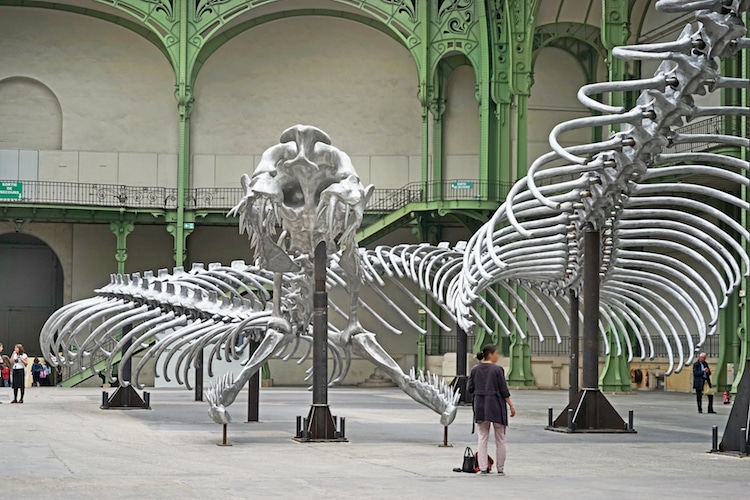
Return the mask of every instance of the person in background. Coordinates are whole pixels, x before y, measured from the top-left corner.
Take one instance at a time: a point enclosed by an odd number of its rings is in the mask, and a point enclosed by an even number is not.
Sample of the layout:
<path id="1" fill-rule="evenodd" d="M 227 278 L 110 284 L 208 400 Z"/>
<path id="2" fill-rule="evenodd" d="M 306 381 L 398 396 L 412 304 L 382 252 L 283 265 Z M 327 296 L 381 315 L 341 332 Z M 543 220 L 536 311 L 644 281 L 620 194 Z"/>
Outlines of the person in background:
<path id="1" fill-rule="evenodd" d="M 711 371 L 706 360 L 707 356 L 705 352 L 700 352 L 698 359 L 693 365 L 693 383 L 697 398 L 698 413 L 703 413 L 702 408 L 702 397 L 704 393 L 707 395 L 708 403 L 708 413 L 712 414 L 715 413 L 713 406 L 713 402 L 714 392 L 712 388 L 710 377 L 711 375 Z"/>
<path id="2" fill-rule="evenodd" d="M 32 366 L 31 371 L 33 379 L 33 386 L 41 386 L 42 378 L 42 374 L 44 370 L 43 366 L 40 362 L 38 357 L 35 357 Z"/>
<path id="3" fill-rule="evenodd" d="M 1 376 L 0 380 L 3 387 L 10 387 L 10 360 L 6 355 L 3 359 L 2 369 L 1 367 L 0 372 L 0 376 Z"/>
<path id="4" fill-rule="evenodd" d="M 12 383 L 14 395 L 14 400 L 10 403 L 23 403 L 23 399 L 25 391 L 25 369 L 28 364 L 28 357 L 21 344 L 16 344 L 14 351 L 10 359 L 12 367 Z M 20 389 L 21 397 L 22 398 L 18 399 L 18 393 Z"/>
<path id="5" fill-rule="evenodd" d="M 51 386 L 52 374 L 52 370 L 49 364 L 46 359 L 42 358 L 41 362 L 43 369 L 41 376 L 41 385 L 46 386 Z"/>
<path id="6" fill-rule="evenodd" d="M 510 408 L 510 416 L 515 417 L 515 408 L 511 400 L 503 368 L 496 364 L 499 358 L 497 346 L 489 343 L 476 355 L 480 362 L 472 368 L 469 380 L 468 388 L 469 392 L 474 394 L 473 401 L 475 420 L 478 430 L 478 446 L 477 457 L 481 474 L 489 474 L 488 443 L 491 427 L 494 431 L 496 446 L 496 466 L 498 474 L 504 475 L 504 466 L 506 458 L 505 438 L 508 421 L 508 411 L 506 405 Z"/>

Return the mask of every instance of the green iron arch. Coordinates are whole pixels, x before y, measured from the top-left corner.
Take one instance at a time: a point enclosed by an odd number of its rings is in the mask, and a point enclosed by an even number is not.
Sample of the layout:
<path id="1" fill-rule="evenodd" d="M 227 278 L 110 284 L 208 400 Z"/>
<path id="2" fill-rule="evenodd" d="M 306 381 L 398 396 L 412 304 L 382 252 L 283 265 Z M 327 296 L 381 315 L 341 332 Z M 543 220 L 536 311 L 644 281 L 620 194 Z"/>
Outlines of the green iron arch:
<path id="1" fill-rule="evenodd" d="M 607 54 L 601 42 L 601 33 L 599 28 L 593 25 L 571 22 L 558 22 L 537 27 L 534 34 L 532 63 L 535 64 L 536 58 L 541 50 L 548 47 L 558 48 L 572 55 L 579 63 L 584 71 L 588 82 L 595 82 L 599 60 L 606 60 Z"/>
<path id="2" fill-rule="evenodd" d="M 373 18 L 364 15 L 328 9 L 300 9 L 275 13 L 247 20 L 220 33 L 207 41 L 201 48 L 196 57 L 189 80 L 193 84 L 206 61 L 220 48 L 229 41 L 244 32 L 261 25 L 278 20 L 307 16 L 329 17 L 351 21 L 367 26 L 383 33 L 399 43 L 410 52 L 418 72 L 417 57 L 413 49 L 406 46 L 402 38 L 396 35 L 389 27 Z"/>
<path id="3" fill-rule="evenodd" d="M 419 40 L 415 32 L 415 28 L 418 24 L 417 13 L 417 0 L 387 0 L 383 1 L 363 0 L 330 0 L 359 10 L 368 17 L 386 26 L 410 49 L 419 44 Z M 196 32 L 202 39 L 207 41 L 215 35 L 227 24 L 262 4 L 264 7 L 278 2 L 281 0 L 267 0 L 263 2 L 256 0 L 195 0 L 195 6 L 194 19 Z M 157 3 L 171 0 L 148 0 Z"/>
<path id="4" fill-rule="evenodd" d="M 0 0 L 0 7 L 6 6 L 11 7 L 25 7 L 32 8 L 47 9 L 77 14 L 105 21 L 123 27 L 145 39 L 156 47 L 167 59 L 172 66 L 173 64 L 172 60 L 161 39 L 155 32 L 139 22 L 129 20 L 119 16 L 92 9 L 88 9 L 80 6 L 34 0 Z"/>

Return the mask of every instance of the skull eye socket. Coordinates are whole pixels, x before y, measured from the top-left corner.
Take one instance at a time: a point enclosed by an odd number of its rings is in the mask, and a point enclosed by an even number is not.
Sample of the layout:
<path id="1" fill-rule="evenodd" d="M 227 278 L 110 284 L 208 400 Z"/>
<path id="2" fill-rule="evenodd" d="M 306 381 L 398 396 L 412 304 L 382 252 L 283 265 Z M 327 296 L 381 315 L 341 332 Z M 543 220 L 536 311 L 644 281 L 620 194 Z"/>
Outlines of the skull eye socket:
<path id="1" fill-rule="evenodd" d="M 285 206 L 296 208 L 304 206 L 305 202 L 305 197 L 299 182 L 293 181 L 286 184 L 283 189 L 283 201 Z"/>
<path id="2" fill-rule="evenodd" d="M 334 180 L 328 179 L 320 183 L 316 190 L 315 195 L 315 203 L 317 206 L 320 202 L 322 192 L 329 188 L 331 186 L 336 183 Z"/>

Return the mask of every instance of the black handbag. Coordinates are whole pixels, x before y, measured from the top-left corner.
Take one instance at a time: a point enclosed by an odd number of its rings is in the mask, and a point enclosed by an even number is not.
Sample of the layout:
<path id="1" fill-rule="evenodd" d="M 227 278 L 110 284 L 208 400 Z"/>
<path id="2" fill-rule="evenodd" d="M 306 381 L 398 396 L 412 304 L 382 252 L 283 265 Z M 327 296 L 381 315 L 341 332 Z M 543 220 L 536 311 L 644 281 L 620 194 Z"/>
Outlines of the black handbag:
<path id="1" fill-rule="evenodd" d="M 463 458 L 463 462 L 461 470 L 462 472 L 471 473 L 475 473 L 474 463 L 475 461 L 475 455 L 471 448 L 467 447 L 465 450 Z"/>

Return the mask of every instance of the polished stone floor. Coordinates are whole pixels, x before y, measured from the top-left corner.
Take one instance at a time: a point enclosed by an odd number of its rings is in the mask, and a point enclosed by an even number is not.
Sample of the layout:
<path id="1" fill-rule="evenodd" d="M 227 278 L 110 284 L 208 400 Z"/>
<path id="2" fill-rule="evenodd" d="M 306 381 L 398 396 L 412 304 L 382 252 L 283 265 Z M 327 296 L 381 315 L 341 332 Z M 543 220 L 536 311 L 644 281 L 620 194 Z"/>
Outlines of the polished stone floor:
<path id="1" fill-rule="evenodd" d="M 637 435 L 569 435 L 544 431 L 549 406 L 560 412 L 567 398 L 566 392 L 516 391 L 513 396 L 519 414 L 512 422 L 508 434 L 508 458 L 505 477 L 472 475 L 451 472 L 460 464 L 465 445 L 476 446 L 471 430 L 471 408 L 462 407 L 449 435 L 453 448 L 439 448 L 443 430 L 436 415 L 410 400 L 399 390 L 336 388 L 329 393 L 332 413 L 346 417 L 348 444 L 299 444 L 292 441 L 296 415 L 307 414 L 311 394 L 302 388 L 274 388 L 261 390 L 261 423 L 245 423 L 247 400 L 238 400 L 231 409 L 235 422 L 228 428 L 232 447 L 218 447 L 222 429 L 206 417 L 207 404 L 194 402 L 192 392 L 182 389 L 160 389 L 151 391 L 152 410 L 100 411 L 101 391 L 96 389 L 29 388 L 23 405 L 9 404 L 10 389 L 0 389 L 0 426 L 3 435 L 0 462 L 2 497 L 99 499 L 104 498 L 488 498 L 492 497 L 515 498 L 750 498 L 750 460 L 708 454 L 712 425 L 718 425 L 722 433 L 730 408 L 719 403 L 717 415 L 697 414 L 692 394 L 653 392 L 609 397 L 624 417 L 633 408 Z"/>

